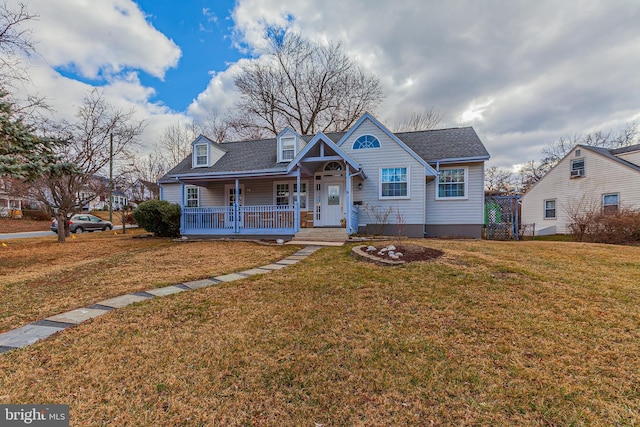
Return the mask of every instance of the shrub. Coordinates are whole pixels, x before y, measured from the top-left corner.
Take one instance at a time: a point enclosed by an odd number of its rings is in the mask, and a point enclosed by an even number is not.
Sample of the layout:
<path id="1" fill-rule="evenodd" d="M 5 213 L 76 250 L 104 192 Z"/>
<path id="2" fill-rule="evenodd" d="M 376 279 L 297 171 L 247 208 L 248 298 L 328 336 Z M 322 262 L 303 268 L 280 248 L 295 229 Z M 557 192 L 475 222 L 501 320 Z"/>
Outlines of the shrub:
<path id="1" fill-rule="evenodd" d="M 179 205 L 170 203 L 166 201 L 156 200 L 150 200 L 139 205 L 133 213 L 133 216 L 139 226 L 150 232 L 157 236 L 166 237 L 176 237 L 180 235 L 180 224 L 181 210 Z"/>
<path id="2" fill-rule="evenodd" d="M 598 243 L 623 244 L 640 243 L 640 210 L 636 210 L 625 208 L 621 208 L 616 212 L 600 212 L 592 217 L 592 220 L 587 227 L 584 236 L 584 241 Z"/>
<path id="3" fill-rule="evenodd" d="M 50 213 L 41 210 L 23 209 L 23 218 L 29 218 L 38 221 L 50 221 L 52 217 Z"/>

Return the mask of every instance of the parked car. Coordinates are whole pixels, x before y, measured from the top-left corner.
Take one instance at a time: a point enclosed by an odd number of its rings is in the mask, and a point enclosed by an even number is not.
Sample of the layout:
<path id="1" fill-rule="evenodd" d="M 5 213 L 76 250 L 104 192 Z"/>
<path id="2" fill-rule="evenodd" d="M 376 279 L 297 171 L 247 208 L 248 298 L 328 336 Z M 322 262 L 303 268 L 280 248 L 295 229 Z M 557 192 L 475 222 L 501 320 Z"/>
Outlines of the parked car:
<path id="1" fill-rule="evenodd" d="M 113 228 L 111 222 L 100 219 L 102 218 L 87 214 L 77 214 L 70 217 L 69 226 L 70 232 L 75 233 L 81 233 L 85 231 L 91 232 L 97 230 L 105 231 Z M 56 219 L 53 219 L 50 226 L 51 231 L 57 233 L 58 229 L 58 224 Z"/>

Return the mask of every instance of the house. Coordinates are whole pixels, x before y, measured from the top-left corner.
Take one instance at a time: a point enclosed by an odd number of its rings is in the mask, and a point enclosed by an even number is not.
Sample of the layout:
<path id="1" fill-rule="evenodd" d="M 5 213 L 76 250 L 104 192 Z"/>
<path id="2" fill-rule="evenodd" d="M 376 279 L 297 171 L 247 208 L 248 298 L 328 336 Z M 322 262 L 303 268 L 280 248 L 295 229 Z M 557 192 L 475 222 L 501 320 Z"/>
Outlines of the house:
<path id="1" fill-rule="evenodd" d="M 78 194 L 77 197 L 81 204 L 81 211 L 109 210 L 109 179 L 98 175 L 94 175 Z M 111 193 L 111 198 L 113 210 L 119 210 L 128 204 L 127 196 L 123 190 L 116 186 Z"/>
<path id="2" fill-rule="evenodd" d="M 180 205 L 182 209 L 181 234 L 187 236 L 279 236 L 289 239 L 304 227 L 344 227 L 348 233 L 371 233 L 377 230 L 385 234 L 401 234 L 414 237 L 437 236 L 481 237 L 483 221 L 483 200 L 484 162 L 489 159 L 489 154 L 473 129 L 468 127 L 394 134 L 367 112 L 346 132 L 300 135 L 288 127 L 272 139 L 217 144 L 202 135 L 193 141 L 191 154 L 159 180 L 160 198 Z"/>
<path id="3" fill-rule="evenodd" d="M 22 210 L 24 199 L 13 194 L 12 193 L 12 182 L 10 178 L 0 178 L 0 217 L 22 218 Z"/>
<path id="4" fill-rule="evenodd" d="M 522 223 L 527 224 L 535 224 L 535 235 L 568 234 L 571 221 L 571 214 L 581 210 L 603 209 L 616 211 L 622 206 L 630 208 L 640 209 L 640 144 L 616 149 L 609 149 L 583 145 L 576 146 L 540 180 L 533 185 L 522 197 Z"/>

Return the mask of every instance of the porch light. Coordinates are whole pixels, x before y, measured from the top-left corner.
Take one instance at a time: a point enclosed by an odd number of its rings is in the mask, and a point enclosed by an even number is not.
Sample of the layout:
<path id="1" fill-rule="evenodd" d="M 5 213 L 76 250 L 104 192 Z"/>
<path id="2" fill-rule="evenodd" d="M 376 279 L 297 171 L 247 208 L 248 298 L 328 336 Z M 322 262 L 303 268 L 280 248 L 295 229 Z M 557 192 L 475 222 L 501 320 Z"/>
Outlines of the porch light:
<path id="1" fill-rule="evenodd" d="M 358 183 L 358 190 L 362 190 L 362 183 Z"/>

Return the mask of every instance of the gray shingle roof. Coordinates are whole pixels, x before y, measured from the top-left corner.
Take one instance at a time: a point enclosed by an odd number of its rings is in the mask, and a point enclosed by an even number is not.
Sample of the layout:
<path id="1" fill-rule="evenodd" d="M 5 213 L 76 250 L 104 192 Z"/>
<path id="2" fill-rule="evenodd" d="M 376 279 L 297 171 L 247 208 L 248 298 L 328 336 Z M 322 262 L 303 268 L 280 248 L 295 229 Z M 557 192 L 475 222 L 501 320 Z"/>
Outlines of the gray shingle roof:
<path id="1" fill-rule="evenodd" d="M 432 163 L 448 159 L 480 159 L 489 160 L 489 154 L 472 127 L 462 127 L 437 130 L 397 133 L 395 135 L 428 163 Z"/>
<path id="2" fill-rule="evenodd" d="M 634 151 L 640 150 L 640 144 L 636 144 L 638 145 L 629 146 L 616 149 L 610 149 L 592 146 L 580 145 L 585 148 L 595 152 L 616 162 L 635 170 L 640 171 L 640 166 L 630 162 L 616 156 L 618 154 Z"/>
<path id="3" fill-rule="evenodd" d="M 222 143 L 222 147 L 228 152 L 210 168 L 192 168 L 191 154 L 161 178 L 160 182 L 170 180 L 177 175 L 190 174 L 227 173 L 254 171 L 282 171 L 286 170 L 286 164 L 278 163 L 276 157 L 277 143 L 276 138 L 259 140 Z M 472 127 L 397 133 L 395 135 L 416 153 L 426 161 L 431 163 L 447 159 L 489 159 L 489 154 Z M 334 132 L 325 134 L 329 138 L 336 143 L 344 136 L 346 132 Z M 315 136 L 307 135 L 302 138 L 308 142 Z"/>

